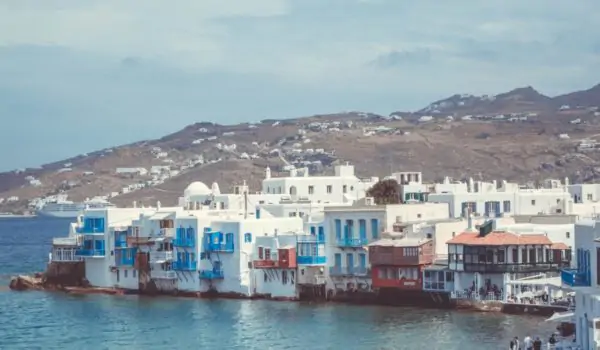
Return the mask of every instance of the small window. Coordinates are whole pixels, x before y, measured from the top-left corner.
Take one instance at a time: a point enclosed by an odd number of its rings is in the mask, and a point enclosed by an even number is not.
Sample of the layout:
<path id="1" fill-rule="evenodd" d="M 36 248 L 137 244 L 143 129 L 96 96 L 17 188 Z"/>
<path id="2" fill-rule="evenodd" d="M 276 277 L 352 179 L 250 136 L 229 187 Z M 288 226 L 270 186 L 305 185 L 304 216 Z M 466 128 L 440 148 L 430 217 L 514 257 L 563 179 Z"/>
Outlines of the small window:
<path id="1" fill-rule="evenodd" d="M 269 248 L 265 248 L 264 251 L 264 259 L 266 260 L 270 260 L 271 258 L 271 249 Z"/>
<path id="2" fill-rule="evenodd" d="M 250 233 L 245 233 L 244 236 L 244 242 L 247 243 L 251 243 L 252 241 L 252 234 Z"/>
<path id="3" fill-rule="evenodd" d="M 343 185 L 343 193 L 347 193 L 347 185 Z"/>
<path id="4" fill-rule="evenodd" d="M 310 185 L 312 186 L 308 186 L 308 194 L 314 194 L 314 186 Z"/>
<path id="5" fill-rule="evenodd" d="M 570 238 L 570 232 L 566 232 L 566 238 Z"/>
<path id="6" fill-rule="evenodd" d="M 264 248 L 262 247 L 258 247 L 258 256 L 260 260 L 262 260 L 264 256 Z"/>
<path id="7" fill-rule="evenodd" d="M 133 278 L 136 278 L 137 276 L 137 271 L 135 270 L 133 270 Z"/>
<path id="8" fill-rule="evenodd" d="M 556 201 L 558 205 L 559 203 L 560 205 L 561 200 L 559 197 Z"/>
<path id="9" fill-rule="evenodd" d="M 589 201 L 593 200 L 593 194 L 587 194 L 587 200 L 591 200 Z"/>
<path id="10" fill-rule="evenodd" d="M 432 234 L 430 233 L 427 234 L 427 239 L 432 239 Z"/>
<path id="11" fill-rule="evenodd" d="M 421 218 L 422 216 L 423 215 L 419 213 L 418 215 L 417 213 L 417 218 Z"/>
<path id="12" fill-rule="evenodd" d="M 128 276 L 128 270 L 124 270 L 124 278 L 127 278 Z"/>
<path id="13" fill-rule="evenodd" d="M 531 205 L 536 205 L 536 201 L 535 200 L 531 200 Z"/>
<path id="14" fill-rule="evenodd" d="M 288 278 L 287 271 L 283 270 L 285 271 L 282 271 L 282 284 L 287 284 L 288 280 Z"/>
<path id="15" fill-rule="evenodd" d="M 304 217 L 304 212 L 299 212 L 299 217 Z"/>
<path id="16" fill-rule="evenodd" d="M 332 185 L 327 185 L 326 189 L 328 194 L 331 194 L 332 192 Z"/>
<path id="17" fill-rule="evenodd" d="M 456 233 L 457 232 L 452 232 L 452 237 L 455 237 Z"/>

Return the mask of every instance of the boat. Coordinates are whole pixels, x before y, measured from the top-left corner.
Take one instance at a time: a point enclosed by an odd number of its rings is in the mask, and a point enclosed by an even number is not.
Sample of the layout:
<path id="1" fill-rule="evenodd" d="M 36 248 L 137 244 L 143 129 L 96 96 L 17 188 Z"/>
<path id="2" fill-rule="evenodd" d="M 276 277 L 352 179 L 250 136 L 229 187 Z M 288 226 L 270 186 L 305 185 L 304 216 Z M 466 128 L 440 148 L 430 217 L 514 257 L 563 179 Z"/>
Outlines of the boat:
<path id="1" fill-rule="evenodd" d="M 40 216 L 62 218 L 76 218 L 80 213 L 82 211 L 87 208 L 99 208 L 112 207 L 114 205 L 102 198 L 97 197 L 83 202 L 75 202 L 64 199 L 58 199 L 47 202 L 36 212 Z"/>

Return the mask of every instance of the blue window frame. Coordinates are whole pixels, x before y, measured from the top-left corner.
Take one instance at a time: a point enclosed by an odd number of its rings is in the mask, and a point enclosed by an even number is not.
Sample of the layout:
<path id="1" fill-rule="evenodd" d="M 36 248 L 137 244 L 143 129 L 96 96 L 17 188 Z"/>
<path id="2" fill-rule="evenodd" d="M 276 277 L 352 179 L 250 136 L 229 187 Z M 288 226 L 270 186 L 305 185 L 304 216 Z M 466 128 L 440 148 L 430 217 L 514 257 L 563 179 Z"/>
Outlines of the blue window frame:
<path id="1" fill-rule="evenodd" d="M 364 219 L 360 219 L 359 222 L 359 237 L 362 239 L 367 239 L 367 233 L 366 224 L 366 220 Z"/>
<path id="2" fill-rule="evenodd" d="M 250 233 L 245 233 L 244 236 L 244 242 L 249 243 L 253 242 L 252 241 L 252 234 Z"/>
<path id="3" fill-rule="evenodd" d="M 340 240 L 342 235 L 341 230 L 342 232 L 341 225 L 341 220 L 340 219 L 336 219 L 335 222 L 335 229 L 336 239 Z"/>
<path id="4" fill-rule="evenodd" d="M 325 241 L 324 227 L 323 226 L 319 226 L 318 229 L 318 241 L 323 242 Z"/>
<path id="5" fill-rule="evenodd" d="M 316 233 L 315 226 L 311 226 L 310 229 L 310 235 L 315 236 Z"/>
<path id="6" fill-rule="evenodd" d="M 373 239 L 377 239 L 379 234 L 379 224 L 377 219 L 371 219 L 371 227 L 372 235 Z"/>

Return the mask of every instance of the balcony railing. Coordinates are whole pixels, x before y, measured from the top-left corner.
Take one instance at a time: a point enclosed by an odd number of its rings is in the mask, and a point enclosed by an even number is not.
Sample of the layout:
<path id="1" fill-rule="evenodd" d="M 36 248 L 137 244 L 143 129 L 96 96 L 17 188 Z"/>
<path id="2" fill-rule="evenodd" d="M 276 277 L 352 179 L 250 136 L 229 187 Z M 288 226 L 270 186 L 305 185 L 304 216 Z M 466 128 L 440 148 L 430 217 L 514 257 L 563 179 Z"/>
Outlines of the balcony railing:
<path id="1" fill-rule="evenodd" d="M 326 264 L 326 257 L 324 256 L 297 256 L 297 264 L 304 265 L 322 265 Z"/>
<path id="2" fill-rule="evenodd" d="M 570 265 L 570 262 L 560 262 L 544 263 L 540 262 L 538 263 L 507 264 L 497 263 L 494 264 L 490 263 L 464 263 L 464 268 L 465 272 L 500 272 L 502 273 L 507 272 L 511 273 L 528 272 L 542 272 L 557 271 Z"/>
<path id="3" fill-rule="evenodd" d="M 119 238 L 115 240 L 115 248 L 119 249 L 120 248 L 127 248 L 127 238 L 125 237 L 123 238 Z"/>
<path id="4" fill-rule="evenodd" d="M 561 280 L 562 284 L 568 285 L 574 287 L 586 287 L 591 285 L 591 282 L 588 277 L 587 273 L 579 271 L 572 269 L 566 269 L 561 271 Z"/>
<path id="5" fill-rule="evenodd" d="M 184 271 L 193 271 L 197 270 L 197 263 L 196 261 L 190 262 L 192 261 L 183 262 L 185 261 L 175 261 L 172 266 L 173 270 Z"/>
<path id="6" fill-rule="evenodd" d="M 370 274 L 370 270 L 368 268 L 359 266 L 350 267 L 346 267 L 334 266 L 329 269 L 330 276 L 367 276 Z"/>
<path id="7" fill-rule="evenodd" d="M 82 234 L 103 234 L 105 230 L 104 227 L 95 227 L 85 226 L 81 226 L 77 228 L 76 227 L 76 232 Z"/>
<path id="8" fill-rule="evenodd" d="M 364 246 L 368 244 L 368 239 L 366 238 L 342 238 L 337 240 L 337 246 L 342 247 L 353 247 L 355 248 Z"/>
<path id="9" fill-rule="evenodd" d="M 234 246 L 233 242 L 217 243 L 212 242 L 208 242 L 205 248 L 206 248 L 207 251 L 218 252 L 223 252 L 230 253 L 234 252 Z"/>
<path id="10" fill-rule="evenodd" d="M 191 248 L 195 247 L 195 239 L 191 238 L 181 237 L 177 237 L 177 238 L 173 240 L 173 245 L 177 247 Z"/>
<path id="11" fill-rule="evenodd" d="M 159 231 L 159 236 L 164 237 L 174 237 L 176 232 L 176 229 L 174 228 L 161 228 Z"/>
<path id="12" fill-rule="evenodd" d="M 53 245 L 60 246 L 76 246 L 80 245 L 81 241 L 78 237 L 59 237 L 57 238 L 53 238 L 52 243 Z"/>
<path id="13" fill-rule="evenodd" d="M 75 252 L 76 256 L 87 257 L 104 257 L 105 255 L 105 250 L 95 249 L 79 249 Z"/>
<path id="14" fill-rule="evenodd" d="M 261 268 L 274 268 L 278 267 L 278 261 L 274 260 L 268 260 L 262 259 L 264 260 L 254 260 L 253 263 L 254 268 L 260 269 Z"/>
<path id="15" fill-rule="evenodd" d="M 173 251 L 151 251 L 150 254 L 150 263 L 162 263 L 164 262 L 173 260 Z"/>
<path id="16" fill-rule="evenodd" d="M 177 279 L 177 274 L 175 271 L 169 270 L 168 271 L 162 270 L 155 270 L 151 271 L 151 278 L 156 279 Z"/>
<path id="17" fill-rule="evenodd" d="M 323 239 L 319 239 L 319 236 L 315 235 L 301 235 L 303 236 L 298 236 L 297 241 L 299 243 L 324 243 L 324 237 L 320 237 Z"/>
<path id="18" fill-rule="evenodd" d="M 214 270 L 200 270 L 199 273 L 199 278 L 202 279 L 206 280 L 223 279 L 224 277 L 224 273 L 222 269 L 217 270 L 213 269 Z"/>

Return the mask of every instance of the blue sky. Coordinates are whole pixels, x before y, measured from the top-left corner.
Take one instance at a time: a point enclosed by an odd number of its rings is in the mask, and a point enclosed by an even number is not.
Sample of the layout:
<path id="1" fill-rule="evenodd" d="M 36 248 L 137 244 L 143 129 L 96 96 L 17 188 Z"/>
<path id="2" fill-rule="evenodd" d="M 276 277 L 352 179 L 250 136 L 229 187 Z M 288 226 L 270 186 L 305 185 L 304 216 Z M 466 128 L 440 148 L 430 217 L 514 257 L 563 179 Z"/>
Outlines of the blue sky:
<path id="1" fill-rule="evenodd" d="M 600 0 L 488 0 L 420 1 L 386 0 L 180 0 L 176 2 L 152 0 L 4 0 L 0 2 L 0 115 L 3 133 L 0 139 L 0 171 L 32 166 L 107 147 L 162 136 L 199 120 L 232 123 L 352 110 L 389 114 L 396 110 L 417 110 L 430 102 L 456 93 L 495 94 L 520 86 L 532 85 L 543 93 L 551 95 L 588 88 L 600 82 Z"/>

